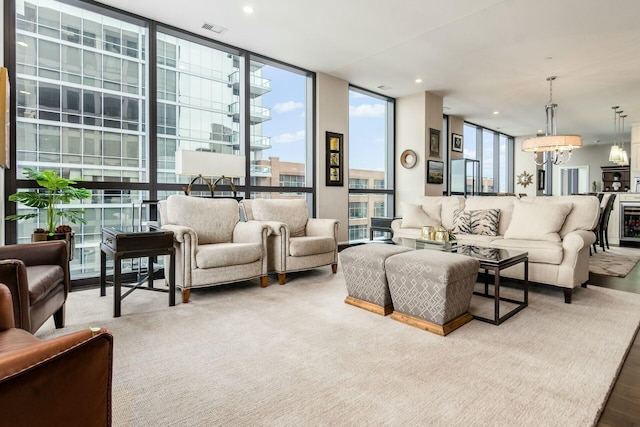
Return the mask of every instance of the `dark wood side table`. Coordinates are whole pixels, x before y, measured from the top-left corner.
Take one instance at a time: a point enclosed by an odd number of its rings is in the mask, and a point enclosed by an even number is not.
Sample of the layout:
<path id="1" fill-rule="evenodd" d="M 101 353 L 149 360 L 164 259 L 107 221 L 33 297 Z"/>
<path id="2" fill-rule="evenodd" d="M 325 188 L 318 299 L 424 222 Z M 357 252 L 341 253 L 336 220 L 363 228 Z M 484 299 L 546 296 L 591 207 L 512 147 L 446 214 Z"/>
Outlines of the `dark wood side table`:
<path id="1" fill-rule="evenodd" d="M 393 231 L 391 227 L 392 221 L 398 218 L 388 217 L 370 217 L 370 240 L 373 240 L 374 231 L 389 233 L 389 237 L 385 240 L 392 240 L 393 236 Z"/>
<path id="2" fill-rule="evenodd" d="M 121 301 L 128 295 L 136 289 L 142 289 L 166 292 L 165 289 L 153 288 L 153 257 L 163 255 L 170 255 L 169 278 L 169 306 L 175 306 L 175 250 L 173 244 L 173 232 L 146 226 L 135 226 L 133 227 L 108 227 L 102 228 L 100 284 L 101 296 L 106 296 L 106 264 L 107 256 L 111 257 L 114 261 L 113 285 L 114 289 L 114 317 L 120 317 L 121 311 Z M 140 279 L 136 284 L 122 284 L 122 272 L 121 261 L 124 259 L 148 257 L 148 274 Z M 131 287 L 126 293 L 122 294 L 121 286 Z M 141 286 L 147 280 L 147 286 Z"/>

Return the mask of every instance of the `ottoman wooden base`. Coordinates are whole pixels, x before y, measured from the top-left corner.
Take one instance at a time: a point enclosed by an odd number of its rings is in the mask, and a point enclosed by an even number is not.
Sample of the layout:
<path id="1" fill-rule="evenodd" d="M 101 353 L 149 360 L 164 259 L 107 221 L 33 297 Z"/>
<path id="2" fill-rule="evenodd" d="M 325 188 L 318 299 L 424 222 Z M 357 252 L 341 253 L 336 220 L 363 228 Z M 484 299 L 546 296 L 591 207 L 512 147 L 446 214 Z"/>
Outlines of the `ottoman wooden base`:
<path id="1" fill-rule="evenodd" d="M 351 305 L 373 312 L 373 313 L 385 316 L 393 312 L 393 305 L 391 304 L 384 306 L 377 305 L 351 296 L 347 296 L 344 302 Z"/>
<path id="2" fill-rule="evenodd" d="M 395 311 L 389 316 L 393 319 L 401 322 L 438 335 L 445 336 L 460 327 L 472 320 L 473 316 L 467 312 L 455 318 L 449 322 L 443 325 L 439 325 L 417 317 Z"/>

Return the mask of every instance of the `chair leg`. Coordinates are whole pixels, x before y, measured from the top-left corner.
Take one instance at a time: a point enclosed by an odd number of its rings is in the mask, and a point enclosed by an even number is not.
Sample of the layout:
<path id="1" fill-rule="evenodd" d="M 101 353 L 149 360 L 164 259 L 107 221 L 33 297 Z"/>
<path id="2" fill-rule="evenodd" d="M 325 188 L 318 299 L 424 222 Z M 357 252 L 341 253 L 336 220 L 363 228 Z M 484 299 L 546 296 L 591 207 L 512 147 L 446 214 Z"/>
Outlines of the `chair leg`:
<path id="1" fill-rule="evenodd" d="M 331 265 L 332 269 L 332 273 L 335 274 L 337 273 L 337 267 L 338 267 L 337 263 L 335 263 Z"/>
<path id="2" fill-rule="evenodd" d="M 605 248 L 604 235 L 602 230 L 600 230 L 599 233 L 599 244 L 603 251 L 604 252 L 605 252 Z"/>
<path id="3" fill-rule="evenodd" d="M 568 288 L 564 288 L 564 295 L 565 303 L 567 304 L 571 304 L 572 296 L 572 289 Z"/>
<path id="4" fill-rule="evenodd" d="M 608 239 L 608 229 L 604 231 L 604 240 L 606 244 L 607 249 L 610 249 Z"/>
<path id="5" fill-rule="evenodd" d="M 286 277 L 286 273 L 278 273 L 278 281 L 280 285 L 284 285 L 285 283 Z"/>
<path id="6" fill-rule="evenodd" d="M 268 283 L 266 274 L 265 276 L 261 276 L 260 280 L 261 282 L 261 287 L 263 288 L 267 287 Z"/>
<path id="7" fill-rule="evenodd" d="M 190 289 L 182 289 L 181 293 L 182 295 L 182 302 L 184 303 L 188 303 L 190 298 Z"/>
<path id="8" fill-rule="evenodd" d="M 60 328 L 64 328 L 65 324 L 65 309 L 66 303 L 65 303 L 53 314 L 54 320 L 55 328 L 60 329 Z"/>

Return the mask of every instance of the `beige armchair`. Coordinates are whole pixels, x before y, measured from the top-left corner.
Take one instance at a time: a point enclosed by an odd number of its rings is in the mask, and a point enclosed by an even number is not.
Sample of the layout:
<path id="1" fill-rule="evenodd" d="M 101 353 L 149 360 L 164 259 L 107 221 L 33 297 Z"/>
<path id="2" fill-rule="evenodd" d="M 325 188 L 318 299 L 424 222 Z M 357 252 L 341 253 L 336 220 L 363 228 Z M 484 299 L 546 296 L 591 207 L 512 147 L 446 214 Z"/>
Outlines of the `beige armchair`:
<path id="1" fill-rule="evenodd" d="M 284 284 L 287 272 L 306 270 L 331 264 L 333 273 L 337 272 L 338 252 L 338 242 L 337 237 L 339 222 L 334 219 L 327 219 L 309 218 L 307 204 L 304 199 L 255 199 L 240 201 L 241 209 L 248 224 L 256 221 L 267 224 L 271 227 L 272 233 L 268 240 L 268 272 L 278 272 L 278 279 L 280 284 Z"/>
<path id="2" fill-rule="evenodd" d="M 183 302 L 188 303 L 190 296 L 190 289 L 197 287 L 204 287 L 252 279 L 260 277 L 262 287 L 267 286 L 267 238 L 271 230 L 266 224 L 239 222 L 239 203 L 233 199 L 200 198 L 181 195 L 171 195 L 167 200 L 159 202 L 162 229 L 174 231 L 174 245 L 176 249 L 175 272 L 176 286 L 181 289 Z"/>

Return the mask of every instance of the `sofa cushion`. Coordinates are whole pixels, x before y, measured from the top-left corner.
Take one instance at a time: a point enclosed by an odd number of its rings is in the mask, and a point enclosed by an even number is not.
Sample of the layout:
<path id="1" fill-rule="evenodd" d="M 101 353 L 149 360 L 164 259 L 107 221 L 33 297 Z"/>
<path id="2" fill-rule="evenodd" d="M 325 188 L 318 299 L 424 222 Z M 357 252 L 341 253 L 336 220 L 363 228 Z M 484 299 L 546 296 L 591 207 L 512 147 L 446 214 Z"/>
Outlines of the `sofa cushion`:
<path id="1" fill-rule="evenodd" d="M 183 195 L 170 195 L 166 202 L 166 212 L 168 223 L 192 228 L 198 236 L 198 243 L 203 244 L 231 242 L 234 229 L 239 220 L 239 210 L 238 203 L 235 199 L 209 198 L 192 197 Z"/>
<path id="2" fill-rule="evenodd" d="M 260 260 L 262 253 L 262 245 L 259 243 L 218 243 L 214 244 L 199 245 L 196 249 L 196 264 L 197 268 L 213 268 L 236 265 L 242 265 L 251 263 Z"/>
<path id="3" fill-rule="evenodd" d="M 596 227 L 600 213 L 598 197 L 587 195 L 571 195 L 569 196 L 551 196 L 543 197 L 523 198 L 522 201 L 526 203 L 546 204 L 569 203 L 573 206 L 567 217 L 562 227 L 559 232 L 560 238 L 563 239 L 569 233 L 578 230 L 592 230 Z"/>
<path id="4" fill-rule="evenodd" d="M 504 235 L 509 226 L 514 208 L 514 202 L 518 199 L 514 196 L 474 196 L 466 199 L 464 209 L 470 211 L 475 210 L 498 209 L 500 210 L 500 214 L 498 226 L 497 235 Z"/>
<path id="5" fill-rule="evenodd" d="M 304 236 L 309 213 L 308 210 L 306 200 L 302 199 L 274 200 L 270 199 L 257 199 L 252 202 L 251 209 L 255 220 L 262 221 L 277 221 L 287 224 L 291 237 Z"/>
<path id="6" fill-rule="evenodd" d="M 497 235 L 500 212 L 500 209 L 468 210 L 463 211 L 459 210 L 454 211 L 454 226 L 452 230 L 454 234 L 471 234 L 493 236 Z"/>
<path id="7" fill-rule="evenodd" d="M 538 240 L 559 242 L 561 239 L 559 233 L 572 207 L 571 203 L 534 203 L 515 200 L 513 213 L 509 227 L 504 235 L 505 239 Z"/>
<path id="8" fill-rule="evenodd" d="M 495 240 L 499 240 L 503 238 L 502 236 L 492 236 L 472 234 L 456 234 L 456 239 L 460 245 L 466 245 L 482 247 L 490 247 Z"/>
<path id="9" fill-rule="evenodd" d="M 455 235 L 462 234 L 472 234 L 470 218 L 469 213 L 461 209 L 455 209 L 453 217 L 453 224 L 452 231 Z"/>
<path id="10" fill-rule="evenodd" d="M 562 242 L 546 241 L 539 241 L 512 239 L 500 239 L 492 242 L 490 247 L 495 248 L 520 251 L 528 252 L 529 262 L 536 263 L 558 265 L 562 263 L 563 257 L 563 249 Z"/>
<path id="11" fill-rule="evenodd" d="M 471 229 L 471 234 L 493 236 L 497 235 L 500 213 L 500 209 L 486 209 L 484 210 L 470 210 L 469 213 Z"/>
<path id="12" fill-rule="evenodd" d="M 440 212 L 441 204 L 438 203 L 433 205 L 424 207 L 420 205 L 414 204 L 403 203 L 403 214 L 401 228 L 421 228 L 424 226 L 435 226 L 440 224 Z"/>
<path id="13" fill-rule="evenodd" d="M 290 238 L 289 249 L 289 256 L 307 256 L 330 252 L 334 251 L 336 247 L 335 239 L 333 237 L 319 236 L 306 236 L 302 237 Z"/>

